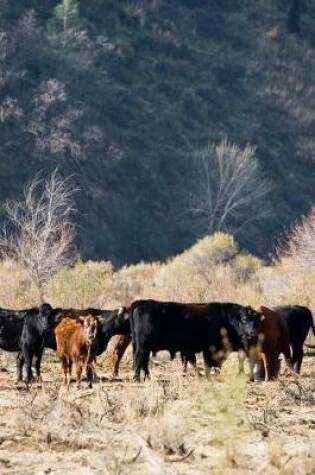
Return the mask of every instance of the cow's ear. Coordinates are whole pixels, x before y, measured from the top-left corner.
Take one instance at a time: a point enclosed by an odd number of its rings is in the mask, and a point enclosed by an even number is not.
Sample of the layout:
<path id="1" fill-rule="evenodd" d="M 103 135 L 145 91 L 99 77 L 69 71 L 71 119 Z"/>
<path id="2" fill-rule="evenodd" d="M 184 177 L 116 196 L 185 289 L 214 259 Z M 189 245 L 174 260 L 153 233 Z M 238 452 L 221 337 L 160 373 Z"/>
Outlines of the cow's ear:
<path id="1" fill-rule="evenodd" d="M 79 322 L 84 323 L 85 319 L 83 316 L 79 316 L 77 319 Z"/>
<path id="2" fill-rule="evenodd" d="M 129 314 L 126 308 L 127 307 L 120 307 L 118 311 L 118 315 L 123 317 L 124 320 L 127 320 L 129 318 Z"/>

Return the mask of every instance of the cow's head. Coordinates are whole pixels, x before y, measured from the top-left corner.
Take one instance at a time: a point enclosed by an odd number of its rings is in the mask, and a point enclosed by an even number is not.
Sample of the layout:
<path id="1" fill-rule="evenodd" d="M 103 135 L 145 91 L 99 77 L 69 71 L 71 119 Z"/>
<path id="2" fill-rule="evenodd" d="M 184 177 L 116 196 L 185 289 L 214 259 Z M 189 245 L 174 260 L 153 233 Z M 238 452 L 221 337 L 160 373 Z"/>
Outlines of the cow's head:
<path id="1" fill-rule="evenodd" d="M 48 331 L 53 328 L 54 322 L 54 314 L 53 309 L 50 304 L 46 303 L 44 303 L 38 308 L 40 318 L 41 326 L 44 331 Z"/>
<path id="2" fill-rule="evenodd" d="M 249 306 L 239 306 L 236 310 L 232 312 L 230 322 L 234 329 L 238 340 L 238 346 L 246 349 L 248 345 L 252 338 L 258 334 L 259 326 L 261 320 L 265 318 L 262 314 L 258 312 Z"/>
<path id="3" fill-rule="evenodd" d="M 118 334 L 130 334 L 130 315 L 129 310 L 125 307 L 121 307 L 118 309 L 114 310 L 110 316 L 102 321 L 102 333 L 108 335 L 109 337 Z"/>
<path id="4" fill-rule="evenodd" d="M 92 315 L 88 315 L 83 317 L 83 316 L 79 317 L 79 319 L 83 326 L 83 330 L 85 337 L 87 340 L 89 344 L 91 344 L 95 341 L 97 334 L 99 325 L 99 321 L 98 318 Z"/>

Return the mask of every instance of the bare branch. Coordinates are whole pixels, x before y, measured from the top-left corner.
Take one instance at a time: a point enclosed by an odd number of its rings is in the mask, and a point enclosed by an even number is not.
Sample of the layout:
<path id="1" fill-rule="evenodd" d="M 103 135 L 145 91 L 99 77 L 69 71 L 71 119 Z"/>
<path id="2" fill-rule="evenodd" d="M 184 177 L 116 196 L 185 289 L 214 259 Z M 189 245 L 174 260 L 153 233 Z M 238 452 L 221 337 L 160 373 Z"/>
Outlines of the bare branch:
<path id="1" fill-rule="evenodd" d="M 74 211 L 73 195 L 75 190 L 71 188 L 70 180 L 61 178 L 55 170 L 46 181 L 40 174 L 36 175 L 32 181 L 25 187 L 23 200 L 19 202 L 6 203 L 8 222 L 4 228 L 0 240 L 1 256 L 12 258 L 25 267 L 29 278 L 37 286 L 41 300 L 43 296 L 43 286 L 59 270 L 72 264 L 75 258 L 74 240 L 75 230 L 71 219 Z"/>
<path id="2" fill-rule="evenodd" d="M 195 155 L 196 171 L 194 179 L 192 202 L 189 210 L 201 226 L 206 227 L 205 231 L 212 234 L 216 231 L 240 232 L 249 222 L 265 219 L 271 215 L 271 209 L 268 205 L 267 196 L 271 189 L 271 183 L 262 177 L 259 164 L 255 157 L 255 148 L 249 145 L 242 149 L 224 140 L 217 145 L 208 144 Z"/>
<path id="3" fill-rule="evenodd" d="M 307 217 L 303 217 L 301 221 L 293 225 L 289 238 L 288 244 L 278 246 L 277 253 L 280 258 L 284 257 L 288 257 L 292 258 L 292 262 L 299 267 L 306 267 L 310 268 L 315 266 L 315 207 L 313 207 L 312 211 Z"/>

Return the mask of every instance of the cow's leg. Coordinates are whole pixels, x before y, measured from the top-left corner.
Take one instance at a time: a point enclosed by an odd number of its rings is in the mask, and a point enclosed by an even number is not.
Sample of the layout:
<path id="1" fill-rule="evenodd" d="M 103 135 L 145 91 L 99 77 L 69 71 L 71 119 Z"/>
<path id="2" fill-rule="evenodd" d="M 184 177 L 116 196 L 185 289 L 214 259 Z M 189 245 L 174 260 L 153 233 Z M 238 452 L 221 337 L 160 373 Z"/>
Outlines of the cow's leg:
<path id="1" fill-rule="evenodd" d="M 134 357 L 135 369 L 133 380 L 140 382 L 140 375 L 141 369 L 143 370 L 145 374 L 144 378 L 149 377 L 148 362 L 149 364 L 150 351 L 144 350 L 139 350 L 137 349 Z"/>
<path id="2" fill-rule="evenodd" d="M 186 354 L 182 352 L 180 354 L 182 363 L 183 371 L 183 375 L 186 375 L 187 373 L 188 363 L 188 359 Z"/>
<path id="3" fill-rule="evenodd" d="M 75 361 L 76 373 L 77 383 L 77 387 L 79 388 L 81 384 L 82 375 L 83 367 L 83 361 L 80 359 L 79 359 Z"/>
<path id="4" fill-rule="evenodd" d="M 63 356 L 63 357 L 59 358 L 61 359 L 61 363 L 63 376 L 63 381 L 64 385 L 69 387 L 70 379 L 70 374 L 69 377 L 69 381 L 68 378 L 68 363 L 67 358 Z"/>
<path id="5" fill-rule="evenodd" d="M 249 381 L 252 382 L 253 382 L 255 378 L 254 377 L 254 371 L 255 363 L 257 362 L 257 358 L 252 354 L 250 354 L 248 358 L 249 368 Z"/>
<path id="6" fill-rule="evenodd" d="M 149 379 L 150 379 L 149 362 L 150 353 L 149 351 L 145 360 L 145 364 L 144 371 L 145 374 L 144 379 L 148 378 Z"/>
<path id="7" fill-rule="evenodd" d="M 238 353 L 238 374 L 244 374 L 245 372 L 244 364 L 246 356 L 246 354 L 243 350 L 239 350 Z"/>
<path id="8" fill-rule="evenodd" d="M 220 369 L 221 365 L 219 363 L 217 359 L 213 358 L 212 353 L 208 350 L 204 350 L 203 353 L 204 362 L 205 366 L 205 375 L 208 380 L 210 377 L 210 372 L 212 367 L 216 368 L 216 371 Z"/>
<path id="9" fill-rule="evenodd" d="M 87 364 L 86 372 L 87 378 L 88 387 L 91 388 L 92 388 L 92 384 L 93 374 L 92 362 Z"/>
<path id="10" fill-rule="evenodd" d="M 26 382 L 29 383 L 33 380 L 32 365 L 33 355 L 33 351 L 28 348 L 24 348 L 23 350 L 25 362 L 26 374 Z"/>
<path id="11" fill-rule="evenodd" d="M 269 381 L 270 376 L 269 372 L 271 365 L 271 358 L 273 357 L 269 353 L 267 357 L 266 353 L 261 352 L 263 353 L 260 353 L 260 357 L 263 362 L 265 374 L 264 380 L 265 382 Z"/>
<path id="12" fill-rule="evenodd" d="M 35 355 L 35 367 L 37 379 L 39 381 L 41 381 L 41 372 L 40 374 L 41 361 L 43 353 L 44 348 L 39 349 Z"/>
<path id="13" fill-rule="evenodd" d="M 304 354 L 303 353 L 303 347 L 299 345 L 296 345 L 293 347 L 292 358 L 291 360 L 294 371 L 299 374 L 300 372 Z"/>
<path id="14" fill-rule="evenodd" d="M 260 355 L 260 346 L 254 345 L 256 346 L 250 346 L 247 353 L 248 360 L 249 366 L 249 379 L 250 383 L 255 381 L 254 374 L 254 369 L 256 362 L 257 364 L 260 358 L 259 353 Z"/>
<path id="15" fill-rule="evenodd" d="M 17 383 L 23 380 L 22 369 L 23 371 L 23 366 L 25 361 L 24 359 L 23 352 L 19 350 L 16 361 L 17 369 Z"/>
<path id="16" fill-rule="evenodd" d="M 97 378 L 96 365 L 96 357 L 94 357 L 91 363 L 92 377 L 92 379 L 96 379 Z"/>
<path id="17" fill-rule="evenodd" d="M 69 358 L 67 362 L 68 372 L 69 378 L 69 382 L 71 381 L 72 369 L 73 363 L 71 359 Z"/>
<path id="18" fill-rule="evenodd" d="M 181 353 L 181 358 L 183 365 L 183 373 L 184 375 L 187 374 L 188 364 L 189 362 L 191 366 L 193 366 L 196 374 L 197 372 L 197 362 L 196 357 L 194 353 L 186 352 L 188 353 L 182 352 Z"/>
<path id="19" fill-rule="evenodd" d="M 274 342 L 264 346 L 263 348 L 264 352 L 260 353 L 260 356 L 263 361 L 265 369 L 265 381 L 276 379 L 278 375 L 280 367 L 278 345 Z"/>
<path id="20" fill-rule="evenodd" d="M 115 347 L 113 351 L 112 357 L 113 367 L 113 377 L 117 377 L 119 372 L 119 368 L 120 362 L 131 340 L 131 339 L 125 338 L 119 341 Z"/>

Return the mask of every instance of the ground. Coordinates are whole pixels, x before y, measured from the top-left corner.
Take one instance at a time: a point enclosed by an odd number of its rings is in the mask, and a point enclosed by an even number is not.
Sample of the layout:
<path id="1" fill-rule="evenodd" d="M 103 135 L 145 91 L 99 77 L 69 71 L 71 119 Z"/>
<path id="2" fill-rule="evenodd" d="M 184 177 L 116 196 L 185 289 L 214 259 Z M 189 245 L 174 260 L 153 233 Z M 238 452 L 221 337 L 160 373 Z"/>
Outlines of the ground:
<path id="1" fill-rule="evenodd" d="M 179 358 L 170 363 L 167 353 L 160 352 L 151 364 L 151 380 L 140 383 L 132 382 L 130 354 L 124 357 L 119 379 L 111 380 L 109 363 L 105 356 L 99 359 L 98 378 L 90 390 L 84 381 L 80 390 L 73 383 L 68 391 L 63 387 L 59 363 L 54 353 L 46 355 L 43 366 L 43 384 L 35 383 L 28 390 L 24 384 L 15 385 L 14 359 L 2 353 L 0 360 L 0 427 L 0 474 L 55 474 L 155 475 L 264 474 L 287 474 L 302 475 L 315 473 L 315 358 L 305 358 L 300 378 L 284 374 L 275 382 L 248 383 L 246 377 L 237 375 L 237 356 L 231 353 L 220 376 L 212 376 L 210 381 L 191 372 L 183 378 Z M 202 360 L 197 364 L 202 370 Z"/>

